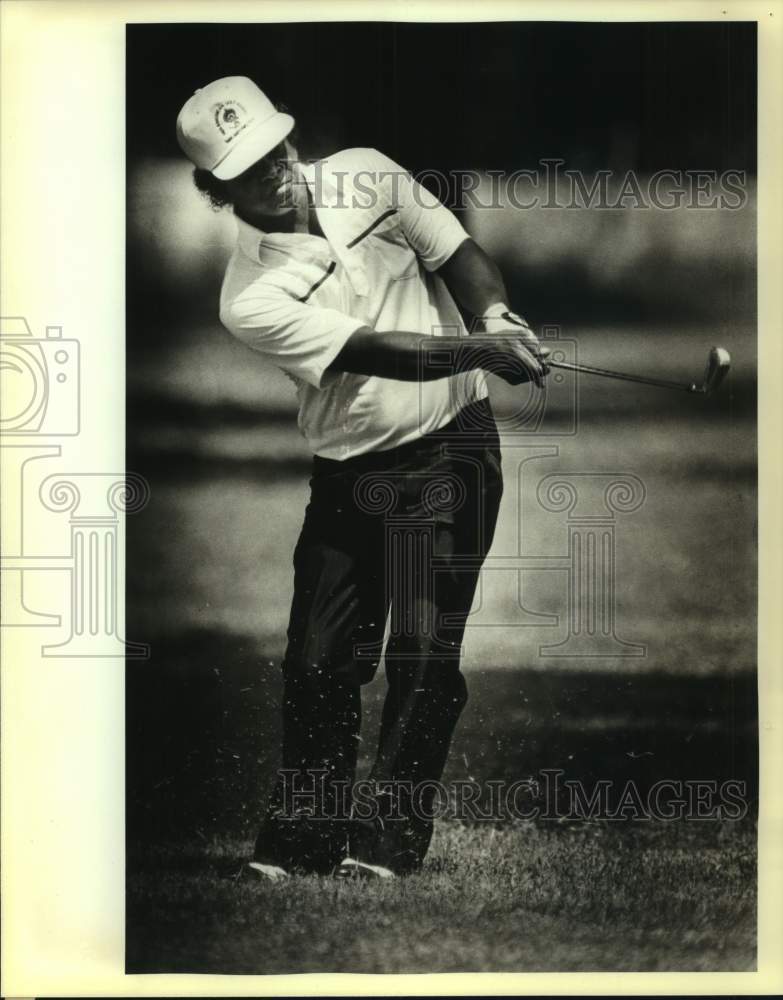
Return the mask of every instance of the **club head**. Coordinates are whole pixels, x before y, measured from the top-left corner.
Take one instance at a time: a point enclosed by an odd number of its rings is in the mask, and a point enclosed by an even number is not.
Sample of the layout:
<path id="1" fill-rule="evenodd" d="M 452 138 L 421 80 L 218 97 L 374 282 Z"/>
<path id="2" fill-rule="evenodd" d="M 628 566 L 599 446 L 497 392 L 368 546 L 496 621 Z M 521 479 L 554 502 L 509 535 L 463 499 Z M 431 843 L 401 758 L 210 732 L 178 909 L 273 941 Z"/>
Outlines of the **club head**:
<path id="1" fill-rule="evenodd" d="M 709 354 L 703 383 L 697 391 L 704 394 L 712 393 L 717 389 L 729 371 L 731 362 L 730 353 L 721 347 L 713 347 Z"/>

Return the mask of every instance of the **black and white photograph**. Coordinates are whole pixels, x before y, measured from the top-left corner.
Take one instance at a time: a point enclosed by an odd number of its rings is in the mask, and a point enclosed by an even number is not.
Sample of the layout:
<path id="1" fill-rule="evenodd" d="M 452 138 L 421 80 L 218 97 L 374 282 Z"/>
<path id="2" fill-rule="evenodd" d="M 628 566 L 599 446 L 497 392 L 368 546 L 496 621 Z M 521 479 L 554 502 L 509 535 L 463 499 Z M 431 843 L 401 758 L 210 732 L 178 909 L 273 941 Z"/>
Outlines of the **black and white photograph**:
<path id="1" fill-rule="evenodd" d="M 137 973 L 749 972 L 756 968 L 758 770 L 756 304 L 757 34 L 755 21 L 539 22 L 128 23 L 126 34 L 126 467 L 148 485 L 149 501 L 127 522 L 126 661 L 126 972 Z"/>
<path id="2" fill-rule="evenodd" d="M 779 995 L 783 986 L 782 627 L 783 313 L 783 0 L 667 0 L 377 4 L 361 0 L 8 0 L 0 5 L 0 901 L 0 993 L 4 996 Z"/>

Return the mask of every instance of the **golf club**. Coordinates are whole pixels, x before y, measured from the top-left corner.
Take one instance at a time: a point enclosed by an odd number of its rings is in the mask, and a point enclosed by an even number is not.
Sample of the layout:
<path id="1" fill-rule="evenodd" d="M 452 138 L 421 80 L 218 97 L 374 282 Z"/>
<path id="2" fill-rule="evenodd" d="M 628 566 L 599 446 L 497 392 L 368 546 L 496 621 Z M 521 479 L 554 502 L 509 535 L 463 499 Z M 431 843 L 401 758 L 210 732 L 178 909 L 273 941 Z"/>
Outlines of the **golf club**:
<path id="1" fill-rule="evenodd" d="M 547 367 L 556 368 L 661 387 L 679 390 L 697 394 L 709 394 L 716 390 L 727 374 L 730 368 L 731 361 L 729 352 L 722 347 L 713 347 L 709 353 L 703 381 L 700 385 L 695 382 L 685 383 L 618 372 L 589 365 L 546 359 Z"/>

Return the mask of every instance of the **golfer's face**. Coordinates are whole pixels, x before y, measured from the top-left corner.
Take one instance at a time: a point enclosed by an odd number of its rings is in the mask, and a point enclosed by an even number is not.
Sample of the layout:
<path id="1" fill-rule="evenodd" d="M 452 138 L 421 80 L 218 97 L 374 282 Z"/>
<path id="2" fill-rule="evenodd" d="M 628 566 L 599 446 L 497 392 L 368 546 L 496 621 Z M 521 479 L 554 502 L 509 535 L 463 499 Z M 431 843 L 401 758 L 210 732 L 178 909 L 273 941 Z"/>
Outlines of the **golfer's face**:
<path id="1" fill-rule="evenodd" d="M 283 214 L 294 208 L 293 189 L 293 176 L 292 163 L 295 158 L 295 149 L 285 140 L 238 177 L 228 182 L 230 194 L 234 205 L 242 214 L 257 214 L 271 216 Z"/>

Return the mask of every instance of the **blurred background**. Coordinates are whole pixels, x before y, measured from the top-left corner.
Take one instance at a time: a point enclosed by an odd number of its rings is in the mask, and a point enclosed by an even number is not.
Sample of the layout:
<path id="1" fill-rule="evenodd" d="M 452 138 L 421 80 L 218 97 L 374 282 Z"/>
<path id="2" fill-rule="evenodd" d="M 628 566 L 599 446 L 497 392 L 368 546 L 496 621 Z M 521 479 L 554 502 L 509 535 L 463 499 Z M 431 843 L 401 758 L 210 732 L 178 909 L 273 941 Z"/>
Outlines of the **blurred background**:
<path id="1" fill-rule="evenodd" d="M 415 173 L 450 205 L 503 270 L 513 305 L 538 329 L 551 326 L 584 362 L 688 381 L 700 376 L 709 347 L 719 343 L 732 353 L 733 371 L 719 395 L 703 398 L 584 376 L 551 382 L 543 424 L 509 437 L 503 459 L 508 484 L 492 557 L 517 556 L 522 522 L 527 555 L 563 555 L 567 550 L 566 522 L 517 490 L 514 441 L 558 446 L 557 456 L 528 465 L 532 484 L 549 472 L 629 472 L 645 483 L 646 503 L 617 522 L 617 627 L 620 638 L 646 646 L 645 657 L 561 659 L 538 651 L 564 637 L 567 581 L 563 573 L 525 573 L 524 607 L 561 617 L 559 627 L 526 621 L 515 574 L 495 574 L 484 589 L 482 609 L 465 636 L 465 663 L 472 695 L 450 764 L 453 776 L 512 777 L 562 763 L 584 775 L 741 777 L 755 787 L 756 272 L 755 267 L 756 43 L 754 23 L 524 23 L 481 24 L 342 23 L 245 25 L 129 25 L 127 40 L 127 467 L 148 477 L 152 492 L 147 510 L 128 519 L 127 635 L 153 645 L 149 664 L 128 664 L 129 823 L 139 833 L 176 836 L 185 816 L 200 829 L 252 830 L 276 753 L 279 671 L 292 586 L 291 558 L 307 498 L 308 451 L 296 428 L 292 383 L 221 329 L 216 313 L 221 277 L 235 237 L 232 214 L 212 211 L 195 190 L 173 130 L 179 108 L 196 88 L 222 75 L 248 75 L 296 117 L 304 160 L 353 146 L 375 146 Z M 611 171 L 613 191 L 632 170 L 643 192 L 656 171 L 737 173 L 743 176 L 740 207 L 515 208 L 463 209 L 433 178 L 434 172 L 479 171 L 484 191 L 493 174 L 539 169 L 548 158 L 592 181 L 599 171 Z M 381 678 L 368 688 L 364 765 L 370 759 Z M 501 418 L 519 405 L 518 395 L 492 382 L 493 402 Z"/>

